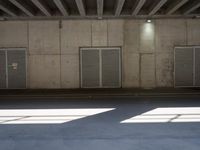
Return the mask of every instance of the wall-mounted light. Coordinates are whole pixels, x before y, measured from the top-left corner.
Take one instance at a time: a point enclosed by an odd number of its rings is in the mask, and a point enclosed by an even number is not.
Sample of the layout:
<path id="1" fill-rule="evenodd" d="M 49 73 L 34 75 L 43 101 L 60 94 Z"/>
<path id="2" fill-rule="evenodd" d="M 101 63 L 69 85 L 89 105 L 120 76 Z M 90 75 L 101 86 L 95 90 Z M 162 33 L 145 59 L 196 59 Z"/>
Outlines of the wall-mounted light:
<path id="1" fill-rule="evenodd" d="M 153 21 L 151 19 L 147 19 L 146 21 L 147 23 L 151 23 Z"/>

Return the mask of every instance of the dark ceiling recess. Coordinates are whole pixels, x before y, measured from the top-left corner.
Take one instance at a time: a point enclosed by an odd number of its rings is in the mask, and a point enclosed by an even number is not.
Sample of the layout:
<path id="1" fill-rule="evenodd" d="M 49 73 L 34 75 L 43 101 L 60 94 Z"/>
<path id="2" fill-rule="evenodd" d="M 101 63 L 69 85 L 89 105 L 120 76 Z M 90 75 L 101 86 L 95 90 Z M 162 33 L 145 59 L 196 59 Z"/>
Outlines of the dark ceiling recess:
<path id="1" fill-rule="evenodd" d="M 200 0 L 0 0 L 0 18 L 4 18 L 9 20 L 20 20 L 25 19 L 23 20 L 40 19 L 101 19 L 124 18 L 136 19 L 141 18 L 192 18 L 200 15 Z"/>

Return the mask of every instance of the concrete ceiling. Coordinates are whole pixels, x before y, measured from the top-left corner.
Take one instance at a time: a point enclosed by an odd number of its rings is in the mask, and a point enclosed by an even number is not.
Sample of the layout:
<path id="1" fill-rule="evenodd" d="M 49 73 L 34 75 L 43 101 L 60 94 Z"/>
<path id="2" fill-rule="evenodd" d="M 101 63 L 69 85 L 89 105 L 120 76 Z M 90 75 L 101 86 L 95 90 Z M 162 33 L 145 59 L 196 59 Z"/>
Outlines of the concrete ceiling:
<path id="1" fill-rule="evenodd" d="M 184 18 L 193 17 L 200 18 L 200 0 L 0 0 L 0 17 L 3 21 L 3 19 L 13 20 L 24 19 L 90 19 L 123 18 Z"/>

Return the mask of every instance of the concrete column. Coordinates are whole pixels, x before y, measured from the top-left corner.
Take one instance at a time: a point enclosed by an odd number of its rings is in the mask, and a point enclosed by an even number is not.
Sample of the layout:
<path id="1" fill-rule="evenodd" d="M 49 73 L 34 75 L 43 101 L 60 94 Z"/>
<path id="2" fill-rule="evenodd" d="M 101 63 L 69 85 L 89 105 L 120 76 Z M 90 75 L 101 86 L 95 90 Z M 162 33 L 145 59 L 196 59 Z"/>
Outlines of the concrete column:
<path id="1" fill-rule="evenodd" d="M 140 39 L 139 32 L 139 21 L 135 20 L 126 20 L 124 23 L 124 41 L 123 54 L 122 61 L 123 59 L 122 65 L 123 63 L 123 71 L 122 75 L 123 79 L 122 86 L 125 87 L 139 87 L 139 66 L 140 68 L 139 59 L 139 37 Z"/>

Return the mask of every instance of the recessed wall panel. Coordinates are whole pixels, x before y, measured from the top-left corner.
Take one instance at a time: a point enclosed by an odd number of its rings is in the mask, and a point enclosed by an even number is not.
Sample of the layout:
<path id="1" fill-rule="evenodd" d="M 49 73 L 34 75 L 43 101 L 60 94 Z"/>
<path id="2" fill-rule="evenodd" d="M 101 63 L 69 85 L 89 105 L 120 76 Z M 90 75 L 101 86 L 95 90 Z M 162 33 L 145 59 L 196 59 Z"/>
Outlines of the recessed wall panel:
<path id="1" fill-rule="evenodd" d="M 194 65 L 193 61 L 194 51 L 193 53 L 193 48 L 188 47 L 184 47 L 182 48 L 175 48 L 175 86 L 193 86 L 193 73 L 194 69 L 193 65 Z"/>

